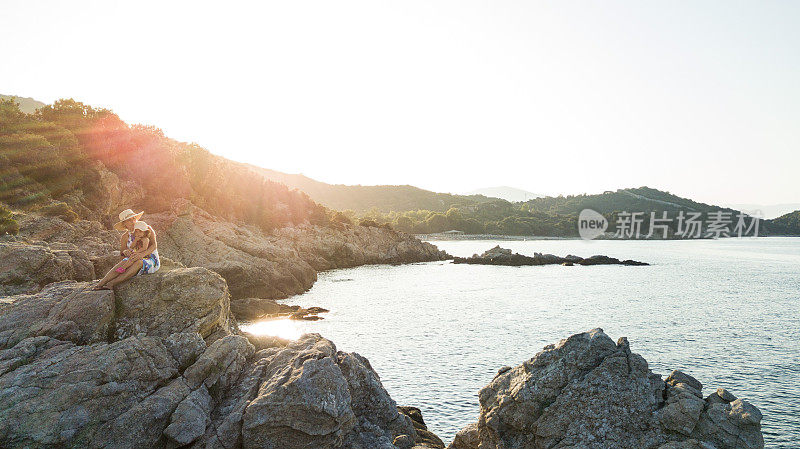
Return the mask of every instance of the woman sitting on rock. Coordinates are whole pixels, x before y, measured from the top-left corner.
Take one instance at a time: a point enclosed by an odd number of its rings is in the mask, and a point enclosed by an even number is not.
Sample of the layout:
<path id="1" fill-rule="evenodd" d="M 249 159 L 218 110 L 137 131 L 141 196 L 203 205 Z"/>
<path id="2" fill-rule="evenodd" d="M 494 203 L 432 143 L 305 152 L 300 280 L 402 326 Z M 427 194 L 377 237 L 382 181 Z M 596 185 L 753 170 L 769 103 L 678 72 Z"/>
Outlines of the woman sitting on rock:
<path id="1" fill-rule="evenodd" d="M 95 285 L 94 289 L 110 289 L 136 275 L 155 273 L 160 267 L 160 261 L 157 249 L 156 233 L 147 223 L 138 220 L 143 215 L 143 211 L 137 214 L 128 209 L 119 214 L 120 221 L 114 225 L 114 229 L 125 232 L 120 236 L 120 251 L 122 260 L 118 263 Z"/>

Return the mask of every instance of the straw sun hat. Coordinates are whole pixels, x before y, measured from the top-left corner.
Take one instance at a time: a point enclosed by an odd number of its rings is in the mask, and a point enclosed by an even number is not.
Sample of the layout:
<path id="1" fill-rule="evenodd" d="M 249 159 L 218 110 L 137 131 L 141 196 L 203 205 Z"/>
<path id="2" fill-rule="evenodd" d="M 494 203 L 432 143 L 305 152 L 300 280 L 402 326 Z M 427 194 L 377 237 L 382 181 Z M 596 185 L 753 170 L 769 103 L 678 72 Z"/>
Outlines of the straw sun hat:
<path id="1" fill-rule="evenodd" d="M 119 222 L 114 224 L 113 228 L 119 231 L 125 231 L 126 229 L 123 222 L 131 218 L 135 218 L 137 221 L 141 218 L 144 213 L 145 212 L 135 213 L 130 209 L 126 209 L 119 214 Z"/>

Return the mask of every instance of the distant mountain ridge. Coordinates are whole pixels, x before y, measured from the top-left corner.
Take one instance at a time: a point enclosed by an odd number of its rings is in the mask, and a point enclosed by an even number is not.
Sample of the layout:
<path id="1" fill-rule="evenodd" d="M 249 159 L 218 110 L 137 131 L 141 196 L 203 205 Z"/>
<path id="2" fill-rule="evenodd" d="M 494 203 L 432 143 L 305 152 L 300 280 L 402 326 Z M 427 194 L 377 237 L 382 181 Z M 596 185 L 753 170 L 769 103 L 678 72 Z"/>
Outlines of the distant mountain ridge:
<path id="1" fill-rule="evenodd" d="M 24 97 L 9 95 L 0 94 L 0 100 L 6 100 L 11 99 L 18 103 L 20 111 L 29 114 L 33 113 L 37 109 L 47 105 L 46 104 L 29 97 Z"/>
<path id="2" fill-rule="evenodd" d="M 772 204 L 768 205 L 762 204 L 724 204 L 728 207 L 750 213 L 755 213 L 756 211 L 760 211 L 764 218 L 769 219 L 777 218 L 795 211 L 800 210 L 800 203 L 785 203 L 781 204 Z"/>
<path id="3" fill-rule="evenodd" d="M 313 200 L 335 210 L 351 210 L 357 213 L 363 213 L 375 209 L 382 213 L 423 209 L 438 212 L 445 212 L 452 207 L 472 206 L 482 203 L 496 201 L 496 199 L 480 195 L 462 195 L 434 192 L 409 185 L 377 185 L 373 186 L 330 184 L 318 181 L 301 174 L 289 174 L 248 164 L 241 164 L 272 181 L 281 183 L 304 192 Z"/>
<path id="4" fill-rule="evenodd" d="M 485 195 L 460 195 L 434 192 L 407 185 L 392 185 L 371 186 L 332 184 L 321 182 L 300 174 L 288 174 L 247 164 L 243 164 L 268 179 L 305 192 L 310 198 L 331 209 L 350 212 L 351 216 L 393 226 L 399 230 L 420 234 L 457 230 L 470 234 L 563 236 L 575 236 L 577 228 L 577 217 L 583 209 L 592 209 L 605 216 L 613 224 L 623 212 L 638 212 L 642 220 L 642 229 L 648 230 L 651 212 L 659 217 L 665 212 L 673 220 L 672 229 L 677 232 L 676 217 L 681 213 L 700 213 L 706 221 L 710 215 L 719 212 L 726 214 L 733 222 L 728 228 L 731 232 L 739 214 L 738 210 L 699 202 L 650 187 L 628 188 L 596 194 L 541 196 L 523 201 L 511 201 L 491 197 L 492 189 L 482 189 Z M 791 213 L 778 220 L 763 220 L 760 235 L 800 235 L 800 225 Z M 508 187 L 501 187 L 497 189 L 520 190 Z"/>
<path id="5" fill-rule="evenodd" d="M 545 196 L 546 195 L 539 194 L 508 186 L 498 186 L 494 187 L 489 187 L 477 189 L 466 193 L 466 195 L 484 195 L 482 196 L 497 198 L 512 202 L 520 202 Z"/>

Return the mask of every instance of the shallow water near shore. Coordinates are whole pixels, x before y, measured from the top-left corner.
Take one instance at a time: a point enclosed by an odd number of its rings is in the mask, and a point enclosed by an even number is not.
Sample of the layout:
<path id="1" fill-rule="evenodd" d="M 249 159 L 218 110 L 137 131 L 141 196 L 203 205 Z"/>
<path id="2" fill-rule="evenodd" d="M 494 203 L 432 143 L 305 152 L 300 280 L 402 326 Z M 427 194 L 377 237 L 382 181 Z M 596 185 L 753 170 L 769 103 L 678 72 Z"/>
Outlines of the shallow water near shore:
<path id="1" fill-rule="evenodd" d="M 682 369 L 704 383 L 704 396 L 721 386 L 758 406 L 764 414 L 762 425 L 767 448 L 800 448 L 800 288 L 800 237 L 687 241 L 437 241 L 432 243 L 456 256 L 468 256 L 499 245 L 529 256 L 537 252 L 586 257 L 597 254 L 652 263 L 649 267 L 604 266 L 576 267 L 550 266 L 514 267 L 466 265 L 438 262 L 397 266 L 368 266 L 322 273 L 311 291 L 284 301 L 290 304 L 330 308 L 323 321 L 252 325 L 249 330 L 293 337 L 305 332 L 317 332 L 334 341 L 340 350 L 357 352 L 369 359 L 391 396 L 401 405 L 419 406 L 429 428 L 448 443 L 462 426 L 477 420 L 479 409 L 477 394 L 503 365 L 514 366 L 534 356 L 545 344 L 600 326 L 613 340 L 626 335 L 633 351 L 645 357 L 652 370 L 665 376 L 673 369 Z"/>

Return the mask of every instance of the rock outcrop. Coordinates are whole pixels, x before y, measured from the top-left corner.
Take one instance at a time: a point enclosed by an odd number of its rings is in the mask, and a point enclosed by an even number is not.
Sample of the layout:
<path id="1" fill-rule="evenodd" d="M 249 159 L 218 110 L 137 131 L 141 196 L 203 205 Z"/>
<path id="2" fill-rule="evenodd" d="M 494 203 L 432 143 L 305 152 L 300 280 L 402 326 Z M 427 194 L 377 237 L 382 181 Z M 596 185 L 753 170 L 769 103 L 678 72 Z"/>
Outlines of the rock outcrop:
<path id="1" fill-rule="evenodd" d="M 313 285 L 319 271 L 370 264 L 423 262 L 450 258 L 446 253 L 407 234 L 384 228 L 342 224 L 330 227 L 305 225 L 277 229 L 269 233 L 255 227 L 233 223 L 213 217 L 185 200 L 179 200 L 169 212 L 147 214 L 144 218 L 157 231 L 160 256 L 189 267 L 204 267 L 221 275 L 227 281 L 233 301 L 243 300 L 242 304 L 234 304 L 234 310 L 250 320 L 273 312 L 261 311 L 272 306 L 270 300 L 259 304 L 259 300 L 282 299 L 305 291 Z M 59 218 L 20 213 L 15 216 L 20 226 L 19 237 L 0 237 L 0 295 L 35 293 L 48 283 L 63 280 L 89 280 L 103 276 L 119 259 L 119 234 L 96 221 L 79 220 L 69 223 Z"/>
<path id="2" fill-rule="evenodd" d="M 318 314 L 330 311 L 320 307 L 313 307 L 303 308 L 299 306 L 279 303 L 275 300 L 262 298 L 245 298 L 243 299 L 235 300 L 231 302 L 231 309 L 235 316 L 240 320 L 252 320 L 270 318 L 281 318 L 283 317 L 298 320 L 315 320 L 322 319 Z"/>
<path id="3" fill-rule="evenodd" d="M 590 266 L 591 265 L 615 265 L 638 266 L 645 266 L 650 265 L 647 263 L 628 259 L 622 260 L 602 255 L 595 255 L 587 258 L 571 255 L 564 257 L 557 256 L 550 254 L 535 253 L 534 256 L 526 256 L 518 253 L 514 253 L 510 250 L 497 246 L 486 251 L 480 255 L 476 254 L 468 258 L 456 257 L 452 260 L 456 264 L 469 264 L 515 266 L 533 266 L 558 264 L 567 266 L 578 265 Z"/>
<path id="4" fill-rule="evenodd" d="M 233 333 L 236 325 L 231 316 L 228 288 L 224 280 L 217 274 L 204 268 L 196 267 L 185 269 L 169 270 L 163 269 L 151 275 L 136 277 L 116 287 L 116 308 L 115 337 L 119 339 L 143 333 L 150 336 L 165 337 L 174 333 L 194 332 L 206 339 L 213 334 L 226 335 Z"/>
<path id="5" fill-rule="evenodd" d="M 410 235 L 382 228 L 344 225 L 340 228 L 313 226 L 308 225 L 279 229 L 269 235 L 254 227 L 235 224 L 215 218 L 189 203 L 177 203 L 171 212 L 151 215 L 146 219 L 158 232 L 160 254 L 178 261 L 187 266 L 201 266 L 217 272 L 227 281 L 234 299 L 249 298 L 280 299 L 306 291 L 316 280 L 318 271 L 380 263 L 402 263 L 441 260 L 448 256 L 433 245 L 422 242 Z"/>
<path id="6" fill-rule="evenodd" d="M 35 244 L 28 244 L 7 239 L 7 241 L 0 241 L 0 296 L 27 293 L 33 293 L 40 290 L 45 285 L 56 281 L 69 280 L 87 281 L 95 278 L 95 269 L 86 252 L 74 246 L 57 244 L 49 245 L 43 242 Z"/>
<path id="7" fill-rule="evenodd" d="M 258 349 L 239 333 L 230 312 L 230 298 L 225 280 L 206 268 L 167 267 L 154 274 L 134 279 L 115 291 L 92 291 L 88 282 L 63 281 L 47 285 L 37 293 L 0 298 L 0 447 L 59 448 L 256 448 L 435 448 L 420 416 L 417 421 L 397 408 L 367 360 L 357 354 L 337 351 L 333 343 L 317 335 L 307 335 L 294 342 L 257 339 Z"/>
<path id="8" fill-rule="evenodd" d="M 627 340 L 621 337 L 616 344 L 599 328 L 590 332 L 574 335 L 554 345 L 547 346 L 532 359 L 514 368 L 505 368 L 478 394 L 481 407 L 479 421 L 461 431 L 450 447 L 456 449 L 575 448 L 625 448 L 666 449 L 689 448 L 742 449 L 764 448 L 760 427 L 761 415 L 757 408 L 721 389 L 703 399 L 701 383 L 685 373 L 675 371 L 665 380 L 650 371 L 646 361 L 639 355 L 631 352 Z"/>

